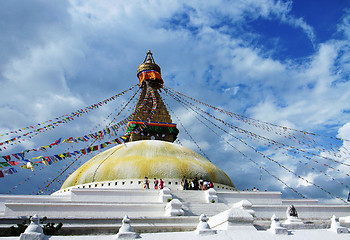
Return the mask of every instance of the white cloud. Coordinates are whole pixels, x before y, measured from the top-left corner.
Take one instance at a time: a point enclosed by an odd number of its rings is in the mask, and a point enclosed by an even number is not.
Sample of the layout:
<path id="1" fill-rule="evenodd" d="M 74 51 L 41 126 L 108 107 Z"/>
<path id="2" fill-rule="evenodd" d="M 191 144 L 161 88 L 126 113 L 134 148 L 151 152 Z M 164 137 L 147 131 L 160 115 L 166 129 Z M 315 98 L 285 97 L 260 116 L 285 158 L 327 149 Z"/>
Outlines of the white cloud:
<path id="1" fill-rule="evenodd" d="M 350 38 L 350 14 L 349 16 L 350 10 L 346 8 L 344 16 L 342 20 L 338 25 L 337 31 L 342 32 L 349 40 Z"/>
<path id="2" fill-rule="evenodd" d="M 346 120 L 346 115 L 342 116 L 342 111 L 350 108 L 349 102 L 349 97 L 348 93 L 350 85 L 345 83 L 332 84 L 340 77 L 333 71 L 335 64 L 336 58 L 340 49 L 338 43 L 330 43 L 328 44 L 321 44 L 319 49 L 309 62 L 296 67 L 293 65 L 291 70 L 289 66 L 286 66 L 283 75 L 290 75 L 289 84 L 290 88 L 284 90 L 284 86 L 280 86 L 280 90 L 277 90 L 277 95 L 270 96 L 249 110 L 255 118 L 262 119 L 269 121 L 273 121 L 273 119 L 286 120 L 290 119 L 298 120 L 301 128 L 309 128 L 318 124 L 333 124 L 338 122 L 342 122 Z"/>
<path id="3" fill-rule="evenodd" d="M 313 27 L 308 24 L 301 18 L 296 18 L 292 16 L 288 16 L 284 15 L 282 18 L 282 21 L 287 23 L 296 28 L 301 28 L 305 33 L 308 37 L 310 41 L 314 44 L 316 43 L 314 43 L 316 39 L 316 38 Z"/>
<path id="4" fill-rule="evenodd" d="M 350 138 L 350 122 L 349 122 L 345 124 L 340 128 L 339 128 L 337 137 L 349 140 Z M 343 143 L 346 144 L 346 142 Z"/>

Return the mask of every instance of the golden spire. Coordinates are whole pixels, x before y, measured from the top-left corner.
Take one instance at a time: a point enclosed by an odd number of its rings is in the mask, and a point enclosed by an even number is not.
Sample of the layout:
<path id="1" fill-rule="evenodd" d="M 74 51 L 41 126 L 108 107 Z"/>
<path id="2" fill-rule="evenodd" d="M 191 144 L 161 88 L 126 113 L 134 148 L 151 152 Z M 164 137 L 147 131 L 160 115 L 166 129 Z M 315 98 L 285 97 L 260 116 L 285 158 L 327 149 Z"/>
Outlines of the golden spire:
<path id="1" fill-rule="evenodd" d="M 173 123 L 170 115 L 157 89 L 163 88 L 163 81 L 160 73 L 161 71 L 159 66 L 155 62 L 151 51 L 149 50 L 143 63 L 138 67 L 137 74 L 140 82 L 140 86 L 142 89 L 140 96 L 135 109 L 140 109 L 134 116 L 133 120 L 129 121 L 127 128 L 127 133 L 138 127 L 141 123 L 145 123 L 148 126 L 138 133 L 132 133 L 129 141 L 148 140 L 154 139 L 173 142 L 177 139 L 178 130 L 175 123 Z M 147 119 L 151 115 L 153 102 L 152 96 L 147 95 L 146 81 L 153 92 L 157 105 L 156 111 L 152 114 L 152 122 Z"/>

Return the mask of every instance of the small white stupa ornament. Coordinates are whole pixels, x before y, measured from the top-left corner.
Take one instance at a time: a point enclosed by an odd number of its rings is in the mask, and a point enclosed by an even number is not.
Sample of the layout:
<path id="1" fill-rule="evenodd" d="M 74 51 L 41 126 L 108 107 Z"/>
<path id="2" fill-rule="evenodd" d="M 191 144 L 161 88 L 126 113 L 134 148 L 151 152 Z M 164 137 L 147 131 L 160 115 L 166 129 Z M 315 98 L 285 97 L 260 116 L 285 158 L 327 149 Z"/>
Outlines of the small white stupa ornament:
<path id="1" fill-rule="evenodd" d="M 275 214 L 273 214 L 273 216 L 271 218 L 271 225 L 269 229 L 267 231 L 273 234 L 280 234 L 287 235 L 288 233 L 287 229 L 281 226 L 281 222 L 280 224 L 279 220 Z"/>
<path id="2" fill-rule="evenodd" d="M 116 239 L 135 239 L 140 237 L 138 233 L 136 233 L 130 224 L 130 220 L 128 216 L 126 215 L 125 215 L 122 221 L 122 225 L 119 230 L 118 235 L 117 233 Z"/>
<path id="3" fill-rule="evenodd" d="M 45 240 L 49 238 L 45 235 L 44 235 L 42 227 L 39 224 L 39 218 L 37 214 L 35 214 L 35 215 L 31 217 L 31 222 L 29 226 L 27 228 L 24 233 L 21 234 L 19 240 Z"/>
<path id="4" fill-rule="evenodd" d="M 334 214 L 333 217 L 331 219 L 331 226 L 329 230 L 330 231 L 334 232 L 338 234 L 341 233 L 348 233 L 348 229 L 346 227 L 342 227 L 339 222 L 339 220 Z"/>
<path id="5" fill-rule="evenodd" d="M 298 217 L 298 214 L 294 205 L 290 205 L 287 209 L 286 213 L 287 217 L 287 220 L 282 223 L 285 225 L 299 225 L 303 224 L 302 219 L 301 221 Z"/>
<path id="6" fill-rule="evenodd" d="M 202 235 L 202 234 L 204 235 L 215 234 L 216 232 L 216 230 L 212 230 L 207 222 L 208 220 L 207 216 L 203 214 L 201 214 L 199 218 L 199 223 L 196 228 L 195 233 Z"/>

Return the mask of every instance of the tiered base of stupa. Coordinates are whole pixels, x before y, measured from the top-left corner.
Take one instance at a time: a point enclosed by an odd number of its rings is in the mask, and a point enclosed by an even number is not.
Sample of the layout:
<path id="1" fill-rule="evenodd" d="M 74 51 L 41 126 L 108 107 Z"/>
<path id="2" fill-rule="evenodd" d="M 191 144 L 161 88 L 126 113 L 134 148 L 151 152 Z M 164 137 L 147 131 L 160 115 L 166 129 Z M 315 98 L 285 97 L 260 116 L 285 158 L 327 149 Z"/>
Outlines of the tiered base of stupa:
<path id="1" fill-rule="evenodd" d="M 331 226 L 331 219 L 333 215 L 340 217 L 346 217 L 350 216 L 350 205 L 319 205 L 317 200 L 282 200 L 280 192 L 243 192 L 220 189 L 212 189 L 204 191 L 180 190 L 166 188 L 162 190 L 148 189 L 82 188 L 73 188 L 68 191 L 48 196 L 6 195 L 0 195 L 0 232 L 2 233 L 11 226 L 21 223 L 24 219 L 37 214 L 41 217 L 46 216 L 50 222 L 63 223 L 63 227 L 60 232 L 61 238 L 57 236 L 51 239 L 65 239 L 65 235 L 100 235 L 102 239 L 109 239 L 107 234 L 116 234 L 122 223 L 122 219 L 126 214 L 131 220 L 131 224 L 135 231 L 141 234 L 143 239 L 162 239 L 158 236 L 171 239 L 182 235 L 186 240 L 192 233 L 195 239 L 202 239 L 201 234 L 194 234 L 199 222 L 198 217 L 203 213 L 209 218 L 208 223 L 213 230 L 218 230 L 209 239 L 232 239 L 235 234 L 242 236 L 247 235 L 241 239 L 250 239 L 254 236 L 258 239 L 274 239 L 270 231 L 265 231 L 271 227 L 270 217 L 274 214 L 280 219 L 282 224 L 289 232 L 288 238 L 301 239 L 303 233 L 309 240 L 316 239 L 344 239 L 350 234 L 338 234 L 328 231 Z M 283 221 L 287 219 L 286 210 L 292 203 L 297 210 L 302 224 L 292 225 L 283 225 Z M 342 218 L 341 225 L 350 228 L 350 222 L 346 222 L 346 218 Z M 322 236 L 321 232 L 325 232 Z"/>

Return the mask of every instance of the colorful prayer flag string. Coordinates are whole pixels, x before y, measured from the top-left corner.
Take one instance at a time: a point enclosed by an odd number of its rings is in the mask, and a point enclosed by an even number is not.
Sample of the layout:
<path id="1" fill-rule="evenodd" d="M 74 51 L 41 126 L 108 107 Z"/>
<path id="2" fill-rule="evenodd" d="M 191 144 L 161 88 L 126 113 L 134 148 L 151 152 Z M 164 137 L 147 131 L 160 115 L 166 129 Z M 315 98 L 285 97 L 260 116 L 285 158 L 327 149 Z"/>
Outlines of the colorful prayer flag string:
<path id="1" fill-rule="evenodd" d="M 314 136 L 321 136 L 337 140 L 350 142 L 350 140 L 336 137 L 319 134 L 306 131 L 299 130 L 291 128 L 284 126 L 282 126 L 275 124 L 259 120 L 251 118 L 238 114 L 221 109 L 213 106 L 209 104 L 203 102 L 199 100 L 195 99 L 177 91 L 172 89 L 169 87 L 164 86 L 163 88 L 169 90 L 170 90 L 178 94 L 194 101 L 211 108 L 220 112 L 234 115 L 244 119 L 250 120 L 263 123 L 269 125 L 276 127 L 280 127 L 279 128 L 291 130 L 306 135 L 306 134 Z"/>
<path id="2" fill-rule="evenodd" d="M 52 143 L 48 145 L 35 148 L 27 150 L 24 150 L 20 153 L 16 153 L 9 155 L 4 156 L 0 156 L 0 157 L 4 158 L 9 163 L 11 159 L 11 155 L 17 159 L 18 160 L 23 160 L 24 158 L 25 153 L 27 153 L 33 151 L 45 151 L 49 148 L 51 148 L 58 145 L 62 143 L 71 143 L 75 142 L 75 143 L 88 141 L 90 139 L 103 139 L 105 135 L 116 135 L 119 128 L 124 125 L 125 126 L 128 122 L 132 120 L 134 116 L 138 113 L 145 104 L 144 101 L 133 113 L 126 118 L 115 124 L 111 126 L 108 126 L 102 130 L 79 137 L 74 138 L 72 137 L 67 138 L 62 140 L 61 138 Z M 1 166 L 1 161 L 0 164 Z"/>
<path id="3" fill-rule="evenodd" d="M 42 123 L 38 123 L 37 126 L 41 126 L 43 127 L 37 127 L 39 128 L 32 126 L 27 127 L 17 130 L 18 131 L 13 131 L 0 135 L 1 136 L 3 136 L 15 133 L 21 133 L 25 130 L 32 129 L 32 131 L 23 134 L 12 138 L 2 142 L 0 142 L 0 146 L 8 144 L 13 144 L 21 140 L 23 140 L 22 138 L 31 134 L 43 131 L 51 130 L 53 128 L 59 125 L 59 124 L 66 123 L 75 119 L 75 117 L 78 117 L 85 113 L 87 113 L 104 105 L 114 100 L 123 95 L 137 86 L 138 85 L 134 85 L 134 86 L 128 89 L 109 98 L 79 110 L 78 110 L 74 112 L 69 115 L 67 114 L 60 117 L 56 118 L 57 121 L 52 120 L 48 120 Z M 43 126 L 46 122 L 47 123 L 48 122 L 53 122 L 45 126 Z M 57 120 L 60 119 L 62 120 Z M 0 151 L 2 150 L 1 148 Z"/>
<path id="4" fill-rule="evenodd" d="M 197 147 L 204 157 L 210 161 L 209 157 L 208 157 L 200 147 L 198 144 L 190 134 L 184 126 L 179 118 L 175 113 L 175 112 L 171 110 L 170 106 L 166 103 L 164 98 L 163 97 L 163 101 L 165 105 L 166 105 L 168 110 L 170 111 L 172 115 L 174 115 L 186 133 L 194 143 Z"/>
<path id="5" fill-rule="evenodd" d="M 152 98 L 152 109 L 149 116 L 148 115 L 147 122 L 148 122 L 152 119 L 153 115 L 155 112 L 157 107 L 157 103 L 155 94 L 151 87 L 147 84 L 146 83 L 147 89 L 146 97 L 149 94 L 151 94 Z M 57 176 L 39 191 L 37 194 L 43 193 L 45 189 L 46 189 L 61 176 L 84 154 L 84 151 L 73 161 Z M 115 140 L 117 141 L 113 141 L 116 145 L 116 143 L 120 144 L 121 143 L 125 143 L 128 138 L 129 138 L 131 134 L 136 133 L 138 133 L 143 130 L 142 129 L 146 127 L 146 124 L 143 124 L 133 131 L 129 132 L 123 136 L 119 137 L 122 138 L 123 142 L 118 142 L 116 138 Z M 90 146 L 98 139 L 95 139 L 93 143 L 90 145 L 89 149 L 95 149 L 94 146 Z M 131 101 L 130 99 L 129 103 Z"/>
<path id="6" fill-rule="evenodd" d="M 348 204 L 345 200 L 333 194 L 327 190 L 317 184 L 314 183 L 302 176 L 298 175 L 294 172 L 277 161 L 268 156 L 267 156 L 260 151 L 256 149 L 252 146 L 246 142 L 239 138 L 233 135 L 229 132 L 219 126 L 211 121 L 195 110 L 185 102 L 181 100 L 178 96 L 175 96 L 171 94 L 168 94 L 172 97 L 177 101 L 185 105 L 200 116 L 224 132 L 245 145 L 263 157 L 274 163 L 275 163 L 280 167 L 306 182 L 320 189 L 333 197 L 338 199 Z"/>
<path id="7" fill-rule="evenodd" d="M 229 123 L 223 120 L 218 118 L 211 114 L 193 105 L 193 104 L 178 96 L 178 98 L 190 105 L 197 109 L 199 111 L 211 117 L 227 126 L 236 131 L 247 134 L 248 136 L 252 136 L 256 138 L 260 138 L 265 140 L 271 143 L 276 145 L 280 145 L 308 154 L 325 159 L 326 160 L 332 161 L 346 166 L 350 166 L 350 164 L 349 164 L 327 157 L 317 154 L 308 151 L 289 145 L 273 140 L 244 129 L 240 128 Z"/>
<path id="8" fill-rule="evenodd" d="M 285 182 L 273 174 L 265 168 L 260 165 L 255 161 L 249 157 L 233 145 L 229 142 L 225 140 L 226 143 L 250 161 L 254 163 L 258 167 L 261 169 L 262 169 L 268 174 L 280 182 L 288 188 L 303 198 L 307 198 L 305 196 L 292 187 L 290 186 Z M 223 138 L 223 136 L 219 134 L 210 127 L 196 116 L 195 116 L 197 120 L 198 120 L 210 130 L 219 137 L 222 138 Z M 224 130 L 215 124 L 210 121 L 208 122 L 212 123 L 215 126 L 219 128 L 220 130 L 224 131 L 226 130 Z M 184 104 L 183 106 L 186 110 L 190 112 L 188 108 L 189 106 L 186 107 Z M 172 97 L 176 100 L 177 100 L 174 96 L 170 95 Z M 207 119 L 202 116 L 204 119 L 209 120 Z M 201 116 L 201 115 L 197 113 L 197 114 Z M 179 103 L 183 104 L 180 102 L 179 102 Z M 192 110 L 193 112 L 193 109 Z"/>

